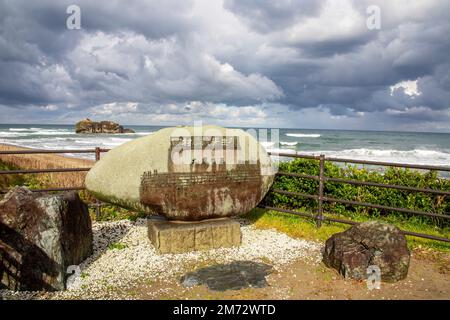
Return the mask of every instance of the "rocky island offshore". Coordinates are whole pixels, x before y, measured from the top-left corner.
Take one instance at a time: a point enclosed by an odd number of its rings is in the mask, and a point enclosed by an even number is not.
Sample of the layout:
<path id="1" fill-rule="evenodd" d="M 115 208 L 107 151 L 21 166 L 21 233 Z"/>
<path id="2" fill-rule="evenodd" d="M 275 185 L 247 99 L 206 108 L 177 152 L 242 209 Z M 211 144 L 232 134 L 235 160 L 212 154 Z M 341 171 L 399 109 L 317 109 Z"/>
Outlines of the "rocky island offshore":
<path id="1" fill-rule="evenodd" d="M 75 128 L 75 133 L 101 133 L 114 134 L 131 133 L 135 133 L 133 129 L 125 128 L 117 123 L 110 121 L 103 121 L 97 122 L 93 121 L 88 118 L 80 121 L 76 123 Z"/>

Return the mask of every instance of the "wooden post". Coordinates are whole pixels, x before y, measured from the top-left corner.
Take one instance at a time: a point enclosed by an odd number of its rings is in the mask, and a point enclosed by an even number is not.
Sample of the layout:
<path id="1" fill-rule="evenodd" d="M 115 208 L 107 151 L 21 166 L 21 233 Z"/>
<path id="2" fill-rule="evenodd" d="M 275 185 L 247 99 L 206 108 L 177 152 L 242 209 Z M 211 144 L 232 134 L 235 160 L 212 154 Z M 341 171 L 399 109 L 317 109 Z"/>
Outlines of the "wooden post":
<path id="1" fill-rule="evenodd" d="M 100 153 L 100 149 L 101 148 L 97 147 L 95 149 L 95 160 L 96 162 L 100 160 L 101 152 Z"/>
<path id="2" fill-rule="evenodd" d="M 99 200 L 97 198 L 95 203 L 96 209 L 96 220 L 98 221 L 100 219 L 101 213 L 101 204 Z M 95 150 L 95 160 L 96 162 L 100 160 L 101 154 L 100 148 L 98 147 L 96 147 Z"/>
<path id="3" fill-rule="evenodd" d="M 323 219 L 323 201 L 324 181 L 324 173 L 325 157 L 324 155 L 320 155 L 319 170 L 319 181 L 318 202 L 318 210 L 316 218 L 317 227 L 319 227 L 320 229 Z"/>

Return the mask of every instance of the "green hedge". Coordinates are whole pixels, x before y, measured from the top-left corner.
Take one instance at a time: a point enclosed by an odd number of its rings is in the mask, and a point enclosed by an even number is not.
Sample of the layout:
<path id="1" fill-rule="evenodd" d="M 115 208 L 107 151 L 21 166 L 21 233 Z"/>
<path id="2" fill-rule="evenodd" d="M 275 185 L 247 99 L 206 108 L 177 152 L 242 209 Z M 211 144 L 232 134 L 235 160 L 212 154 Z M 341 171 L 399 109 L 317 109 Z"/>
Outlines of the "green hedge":
<path id="1" fill-rule="evenodd" d="M 343 183 L 325 182 L 324 194 L 331 197 L 376 204 L 450 215 L 450 200 L 448 196 L 435 195 L 426 193 L 411 192 L 393 189 L 367 186 L 357 186 Z M 450 180 L 438 177 L 437 172 L 433 171 L 422 172 L 415 170 L 395 168 L 390 168 L 383 171 L 372 170 L 355 166 L 340 166 L 326 161 L 324 171 L 326 177 L 350 179 L 380 183 L 450 191 Z M 335 214 L 352 217 L 363 214 L 376 218 L 391 215 L 406 219 L 412 219 L 422 223 L 431 224 L 441 227 L 449 227 L 449 220 L 445 219 L 406 214 L 395 211 L 390 211 L 366 207 L 324 202 L 324 211 Z M 312 194 L 318 194 L 318 181 L 310 179 L 286 176 L 277 176 L 273 185 L 275 189 Z M 305 208 L 313 213 L 317 208 L 317 200 L 278 194 L 270 192 L 266 197 L 264 201 L 266 205 L 276 206 L 290 209 L 297 208 Z M 296 159 L 292 161 L 280 163 L 280 171 L 315 175 L 319 175 L 319 164 L 318 160 Z"/>

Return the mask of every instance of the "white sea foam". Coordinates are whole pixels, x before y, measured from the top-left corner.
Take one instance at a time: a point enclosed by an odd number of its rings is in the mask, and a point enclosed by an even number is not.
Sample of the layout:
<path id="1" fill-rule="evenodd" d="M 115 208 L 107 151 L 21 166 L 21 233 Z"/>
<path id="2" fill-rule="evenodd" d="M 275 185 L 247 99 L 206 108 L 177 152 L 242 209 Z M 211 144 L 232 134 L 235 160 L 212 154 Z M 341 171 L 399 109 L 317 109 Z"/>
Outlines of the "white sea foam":
<path id="1" fill-rule="evenodd" d="M 1 131 L 0 134 L 0 138 L 4 138 L 15 137 L 27 136 L 29 134 L 18 132 L 7 132 Z"/>
<path id="2" fill-rule="evenodd" d="M 265 149 L 269 149 L 275 145 L 275 142 L 267 141 L 261 141 L 260 143 Z"/>
<path id="3" fill-rule="evenodd" d="M 41 135 L 45 136 L 46 135 L 54 136 L 63 135 L 70 135 L 74 134 L 74 133 L 66 129 L 51 129 L 29 128 L 11 128 L 7 131 L 0 131 L 0 137 L 21 137 Z"/>
<path id="4" fill-rule="evenodd" d="M 41 128 L 10 128 L 9 131 L 18 132 L 26 132 L 39 130 Z"/>
<path id="5" fill-rule="evenodd" d="M 299 143 L 297 142 L 288 142 L 280 141 L 280 145 L 289 146 L 295 146 Z"/>
<path id="6" fill-rule="evenodd" d="M 315 155 L 324 154 L 325 156 L 341 158 L 356 159 L 393 162 L 400 163 L 423 164 L 447 166 L 450 166 L 450 153 L 442 151 L 417 149 L 411 150 L 400 150 L 388 149 L 384 150 L 378 149 L 360 148 L 358 149 L 348 149 L 336 151 L 325 150 L 323 151 L 311 151 L 299 152 L 303 154 L 311 154 Z"/>
<path id="7" fill-rule="evenodd" d="M 273 148 L 271 149 L 267 149 L 268 152 L 277 153 L 283 153 L 296 154 L 297 152 L 293 149 L 283 149 L 277 148 Z"/>
<path id="8" fill-rule="evenodd" d="M 279 145 L 276 145 L 276 142 L 270 141 L 271 142 L 265 141 L 260 142 L 260 144 L 267 150 L 265 151 L 278 152 L 283 152 L 283 153 L 295 151 L 295 145 L 298 143 L 294 142 L 293 143 L 287 142 L 279 142 Z M 275 148 L 277 147 L 282 147 L 280 148 Z"/>
<path id="9" fill-rule="evenodd" d="M 120 134 L 116 135 L 104 134 L 100 135 L 90 134 L 75 134 L 71 128 L 39 128 L 31 127 L 29 128 L 6 128 L 0 131 L 0 143 L 3 143 L 25 147 L 41 149 L 93 149 L 94 147 L 109 148 L 113 148 L 137 138 L 154 133 L 151 131 L 139 131 L 134 134 Z M 399 150 L 391 146 L 390 148 L 382 149 L 362 147 L 363 148 L 349 148 L 341 150 L 335 150 L 323 149 L 319 151 L 308 151 L 303 149 L 297 152 L 303 154 L 323 154 L 334 157 L 343 158 L 407 163 L 439 165 L 450 166 L 450 150 L 443 147 L 430 150 L 423 147 L 409 150 Z M 260 144 L 268 151 L 276 153 L 287 153 L 292 154 L 296 153 L 295 149 L 302 141 L 280 141 L 278 145 L 273 141 L 265 141 Z M 320 134 L 287 133 L 286 135 L 293 137 L 320 137 Z M 75 154 L 74 157 L 93 158 L 93 154 Z"/>
<path id="10" fill-rule="evenodd" d="M 134 133 L 136 135 L 143 135 L 143 136 L 152 134 L 155 132 L 151 131 L 149 132 L 138 132 Z M 132 135 L 133 133 L 132 133 L 128 133 Z"/>
<path id="11" fill-rule="evenodd" d="M 307 138 L 317 138 L 321 136 L 320 134 L 310 134 L 294 133 L 286 133 L 286 136 L 294 137 Z"/>

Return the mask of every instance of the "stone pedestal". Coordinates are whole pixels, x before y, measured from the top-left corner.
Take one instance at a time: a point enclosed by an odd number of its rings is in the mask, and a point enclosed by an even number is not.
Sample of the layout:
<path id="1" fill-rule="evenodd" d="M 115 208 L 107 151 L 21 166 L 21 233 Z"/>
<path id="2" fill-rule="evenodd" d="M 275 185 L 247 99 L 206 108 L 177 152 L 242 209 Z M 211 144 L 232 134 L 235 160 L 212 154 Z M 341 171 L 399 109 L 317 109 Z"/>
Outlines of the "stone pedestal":
<path id="1" fill-rule="evenodd" d="M 241 235 L 240 224 L 236 221 L 226 218 L 214 219 L 192 222 L 185 222 L 171 221 L 159 219 L 148 219 L 148 235 L 150 240 L 159 254 L 170 253 L 180 253 L 199 250 L 206 250 L 227 247 L 240 246 L 241 242 Z"/>

